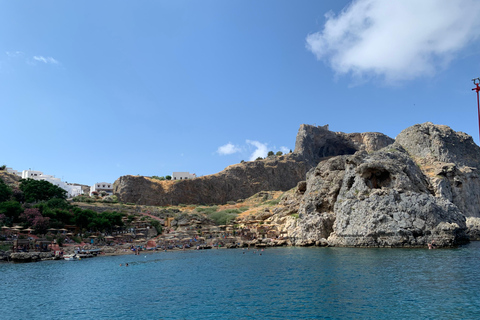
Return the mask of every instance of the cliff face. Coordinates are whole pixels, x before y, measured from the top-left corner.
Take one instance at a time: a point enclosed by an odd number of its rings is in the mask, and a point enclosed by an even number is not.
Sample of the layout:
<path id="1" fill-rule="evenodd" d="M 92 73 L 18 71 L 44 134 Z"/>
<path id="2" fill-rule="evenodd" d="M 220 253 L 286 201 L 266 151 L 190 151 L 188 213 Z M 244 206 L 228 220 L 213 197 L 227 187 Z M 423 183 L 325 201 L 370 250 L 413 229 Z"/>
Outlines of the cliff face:
<path id="1" fill-rule="evenodd" d="M 353 154 L 357 151 L 364 151 L 371 152 L 382 148 L 393 143 L 393 139 L 381 133 L 374 133 L 370 132 L 364 133 L 354 133 L 348 134 L 340 132 L 333 132 L 328 130 L 328 125 L 319 127 L 302 124 L 299 129 L 296 140 L 294 153 L 297 159 L 305 161 L 311 167 L 315 167 L 319 161 L 326 157 Z"/>
<path id="2" fill-rule="evenodd" d="M 113 188 L 120 201 L 145 205 L 198 204 L 222 203 L 247 198 L 260 191 L 285 191 L 295 187 L 298 182 L 304 180 L 308 170 L 316 166 L 321 159 L 341 154 L 352 154 L 359 150 L 373 151 L 392 143 L 394 140 L 380 133 L 361 133 L 351 134 L 330 132 L 327 127 L 319 127 L 308 125 L 302 125 L 298 133 L 294 153 L 278 157 L 272 157 L 262 160 L 252 161 L 230 166 L 220 173 L 190 180 L 172 181 L 159 181 L 139 176 L 122 176 L 114 184 Z"/>
<path id="3" fill-rule="evenodd" d="M 463 243 L 470 238 L 480 238 L 480 149 L 467 134 L 454 131 L 448 127 L 425 123 L 405 129 L 394 140 L 380 133 L 357 133 L 349 134 L 329 131 L 327 126 L 321 127 L 302 125 L 298 133 L 294 152 L 288 155 L 234 165 L 217 174 L 189 180 L 163 182 L 143 177 L 123 176 L 114 183 L 114 191 L 121 201 L 149 205 L 224 203 L 246 198 L 260 191 L 288 190 L 296 186 L 296 192 L 284 199 L 271 218 L 273 222 L 280 224 L 293 243 L 298 245 L 315 244 L 342 246 L 377 246 L 410 247 L 425 246 L 433 241 L 439 246 L 451 246 Z"/>
<path id="4" fill-rule="evenodd" d="M 114 183 L 114 192 L 122 202 L 127 202 L 148 205 L 192 204 L 219 204 L 246 198 L 260 191 L 287 190 L 293 188 L 297 182 L 304 179 L 306 172 L 306 167 L 304 162 L 294 160 L 291 156 L 287 155 L 233 165 L 219 173 L 189 180 L 161 181 L 139 176 L 123 176 Z"/>
<path id="5" fill-rule="evenodd" d="M 301 244 L 316 242 L 327 242 L 331 245 L 342 246 L 386 246 L 409 247 L 425 246 L 433 241 L 440 246 L 453 246 L 467 241 L 467 217 L 479 217 L 480 183 L 477 172 L 479 168 L 480 150 L 466 134 L 453 131 L 447 127 L 426 123 L 411 127 L 400 133 L 394 144 L 375 152 L 359 152 L 350 156 L 338 156 L 322 161 L 308 174 L 304 194 L 298 201 L 299 219 L 287 230 L 294 243 Z M 470 218 L 469 222 L 470 226 L 479 225 L 477 220 Z"/>

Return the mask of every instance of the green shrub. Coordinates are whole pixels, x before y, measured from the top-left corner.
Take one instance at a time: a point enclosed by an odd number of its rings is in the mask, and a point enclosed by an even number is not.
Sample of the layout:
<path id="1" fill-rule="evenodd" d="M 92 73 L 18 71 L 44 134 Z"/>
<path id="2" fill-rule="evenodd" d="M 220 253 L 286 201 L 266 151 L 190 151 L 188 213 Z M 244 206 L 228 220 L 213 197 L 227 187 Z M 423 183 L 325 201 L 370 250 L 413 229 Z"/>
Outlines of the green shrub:
<path id="1" fill-rule="evenodd" d="M 158 233 L 158 234 L 162 234 L 163 230 L 163 229 L 159 221 L 157 220 L 150 220 L 150 224 L 155 228 Z"/>
<path id="2" fill-rule="evenodd" d="M 199 213 L 203 213 L 204 214 L 209 215 L 217 211 L 218 209 L 218 207 L 216 206 L 213 206 L 209 207 L 199 207 L 195 208 L 195 211 Z"/>
<path id="3" fill-rule="evenodd" d="M 239 212 L 239 210 L 235 209 L 231 209 L 227 210 L 224 210 L 215 212 L 207 216 L 211 219 L 218 225 L 224 225 L 228 224 L 233 220 L 234 220 Z"/>

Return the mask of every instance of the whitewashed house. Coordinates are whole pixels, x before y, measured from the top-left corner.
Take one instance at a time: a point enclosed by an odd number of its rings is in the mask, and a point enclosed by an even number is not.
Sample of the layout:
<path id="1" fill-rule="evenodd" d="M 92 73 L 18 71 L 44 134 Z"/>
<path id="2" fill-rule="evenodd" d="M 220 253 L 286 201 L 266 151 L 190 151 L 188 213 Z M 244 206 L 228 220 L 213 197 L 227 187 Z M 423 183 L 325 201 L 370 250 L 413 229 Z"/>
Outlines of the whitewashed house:
<path id="1" fill-rule="evenodd" d="M 192 179 L 196 178 L 196 174 L 191 174 L 188 172 L 173 172 L 172 175 L 172 180 L 185 180 Z"/>
<path id="2" fill-rule="evenodd" d="M 111 183 L 104 182 L 100 182 L 95 184 L 90 188 L 90 196 L 92 196 L 94 191 L 95 192 L 99 193 L 103 191 L 104 191 L 109 195 L 113 195 L 113 184 Z"/>
<path id="3" fill-rule="evenodd" d="M 18 176 L 22 177 L 22 173 L 9 167 L 6 167 L 6 171 L 9 173 L 14 174 Z"/>
<path id="4" fill-rule="evenodd" d="M 24 180 L 28 178 L 36 180 L 44 180 L 49 182 L 67 191 L 67 197 L 71 198 L 79 195 L 84 194 L 80 186 L 77 186 L 61 181 L 62 180 L 51 175 L 47 175 L 40 171 L 28 170 L 23 170 L 21 175 Z"/>

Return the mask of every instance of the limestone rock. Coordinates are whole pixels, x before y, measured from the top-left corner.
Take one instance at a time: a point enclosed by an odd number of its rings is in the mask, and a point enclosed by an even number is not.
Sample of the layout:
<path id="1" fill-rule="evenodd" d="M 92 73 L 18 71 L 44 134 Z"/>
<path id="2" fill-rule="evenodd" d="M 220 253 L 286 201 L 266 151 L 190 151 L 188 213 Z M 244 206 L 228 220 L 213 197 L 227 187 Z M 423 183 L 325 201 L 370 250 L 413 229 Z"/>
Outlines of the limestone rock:
<path id="1" fill-rule="evenodd" d="M 480 149 L 467 134 L 453 131 L 450 127 L 425 123 L 412 126 L 402 131 L 396 138 L 396 142 L 404 147 L 429 179 L 436 196 L 447 199 L 456 205 L 466 217 L 480 217 L 480 181 L 479 177 L 480 163 Z"/>
<path id="2" fill-rule="evenodd" d="M 315 126 L 302 124 L 299 129 L 296 140 L 294 154 L 299 159 L 303 160 L 311 167 L 317 166 L 318 162 L 327 157 L 342 155 L 354 154 L 357 151 L 375 151 L 394 143 L 393 139 L 381 133 L 357 133 L 347 134 L 339 132 L 335 132 L 329 131 L 328 125 L 324 126 Z"/>
<path id="3" fill-rule="evenodd" d="M 435 196 L 428 179 L 400 145 L 395 144 L 371 154 L 360 152 L 350 156 L 339 156 L 323 161 L 313 170 L 309 172 L 306 191 L 299 207 L 299 220 L 295 229 L 295 243 L 301 245 L 311 240 L 318 241 L 325 237 L 329 245 L 342 246 L 374 246 L 407 247 L 425 246 L 433 240 L 440 246 L 451 246 L 467 241 L 465 217 L 456 205 L 446 199 Z"/>

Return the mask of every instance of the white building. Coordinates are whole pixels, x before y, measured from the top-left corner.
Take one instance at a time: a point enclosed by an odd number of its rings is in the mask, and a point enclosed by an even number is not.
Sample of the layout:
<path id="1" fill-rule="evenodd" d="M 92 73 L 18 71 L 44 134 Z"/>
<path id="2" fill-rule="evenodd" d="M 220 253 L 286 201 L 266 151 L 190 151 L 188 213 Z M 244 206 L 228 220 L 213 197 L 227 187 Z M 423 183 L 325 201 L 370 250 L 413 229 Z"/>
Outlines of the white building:
<path id="1" fill-rule="evenodd" d="M 113 195 L 113 184 L 111 183 L 104 182 L 100 182 L 95 184 L 90 188 L 90 196 L 92 196 L 93 192 L 101 193 L 99 192 L 104 191 L 109 195 Z"/>
<path id="2" fill-rule="evenodd" d="M 6 171 L 9 173 L 14 174 L 21 177 L 22 175 L 22 173 L 9 167 L 6 167 Z"/>
<path id="3" fill-rule="evenodd" d="M 44 180 L 49 182 L 67 191 L 67 197 L 71 198 L 79 195 L 84 194 L 80 186 L 77 186 L 61 181 L 61 179 L 53 176 L 44 174 L 40 171 L 28 170 L 23 170 L 21 175 L 24 180 L 28 178 L 36 180 Z"/>
<path id="4" fill-rule="evenodd" d="M 173 172 L 172 175 L 172 180 L 185 180 L 192 179 L 196 178 L 196 174 L 191 174 L 188 172 Z"/>

